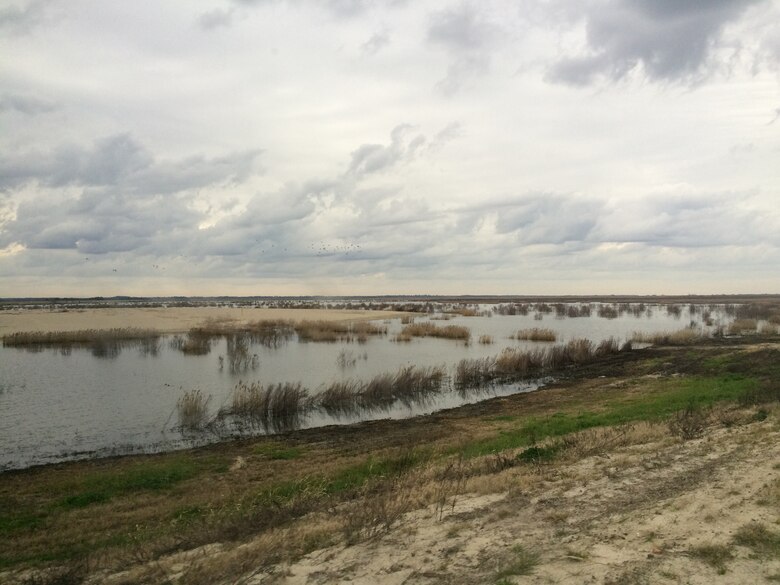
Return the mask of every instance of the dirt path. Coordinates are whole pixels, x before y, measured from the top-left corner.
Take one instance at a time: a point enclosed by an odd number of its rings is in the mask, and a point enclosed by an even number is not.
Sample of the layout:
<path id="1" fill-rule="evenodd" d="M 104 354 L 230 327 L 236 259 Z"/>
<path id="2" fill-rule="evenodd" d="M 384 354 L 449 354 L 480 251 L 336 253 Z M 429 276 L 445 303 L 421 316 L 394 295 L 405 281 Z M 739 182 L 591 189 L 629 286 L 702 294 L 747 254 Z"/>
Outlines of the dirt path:
<path id="1" fill-rule="evenodd" d="M 766 558 L 732 541 L 740 527 L 755 521 L 774 528 L 778 520 L 778 465 L 780 461 L 780 433 L 776 422 L 765 421 L 737 427 L 712 429 L 704 438 L 682 443 L 666 435 L 664 428 L 648 431 L 660 435 L 646 444 L 630 446 L 553 468 L 541 468 L 530 481 L 512 469 L 488 480 L 508 488 L 498 493 L 462 496 L 440 522 L 433 508 L 408 514 L 390 533 L 377 540 L 348 547 L 336 546 L 313 552 L 297 562 L 250 578 L 246 583 L 323 584 L 328 583 L 385 584 L 495 583 L 504 578 L 508 583 L 560 584 L 601 583 L 614 585 L 650 583 L 689 584 L 755 584 L 779 579 L 780 559 Z M 502 570 L 516 562 L 517 546 L 539 558 L 531 576 L 502 575 Z M 696 552 L 713 545 L 720 546 L 732 557 L 717 568 L 698 557 Z"/>

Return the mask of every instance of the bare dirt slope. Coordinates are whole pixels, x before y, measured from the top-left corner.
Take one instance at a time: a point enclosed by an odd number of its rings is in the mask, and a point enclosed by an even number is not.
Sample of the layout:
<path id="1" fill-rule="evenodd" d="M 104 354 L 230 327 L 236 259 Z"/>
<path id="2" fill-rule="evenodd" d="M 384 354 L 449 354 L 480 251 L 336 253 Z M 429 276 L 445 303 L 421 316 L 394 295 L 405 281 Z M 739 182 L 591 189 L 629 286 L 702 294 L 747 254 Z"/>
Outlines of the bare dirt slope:
<path id="1" fill-rule="evenodd" d="M 347 547 L 340 545 L 318 550 L 290 565 L 278 566 L 246 578 L 245 583 L 321 584 L 330 583 L 373 584 L 449 583 L 620 584 L 755 584 L 780 580 L 780 560 L 765 548 L 736 544 L 747 528 L 763 526 L 774 532 L 780 513 L 780 432 L 774 418 L 765 421 L 726 428 L 711 428 L 704 438 L 684 442 L 670 437 L 662 425 L 635 427 L 629 433 L 643 435 L 644 441 L 573 461 L 532 471 L 512 469 L 483 479 L 471 488 L 488 493 L 461 495 L 440 521 L 435 507 L 407 514 L 392 531 L 374 540 Z M 512 575 L 528 564 L 530 575 Z"/>

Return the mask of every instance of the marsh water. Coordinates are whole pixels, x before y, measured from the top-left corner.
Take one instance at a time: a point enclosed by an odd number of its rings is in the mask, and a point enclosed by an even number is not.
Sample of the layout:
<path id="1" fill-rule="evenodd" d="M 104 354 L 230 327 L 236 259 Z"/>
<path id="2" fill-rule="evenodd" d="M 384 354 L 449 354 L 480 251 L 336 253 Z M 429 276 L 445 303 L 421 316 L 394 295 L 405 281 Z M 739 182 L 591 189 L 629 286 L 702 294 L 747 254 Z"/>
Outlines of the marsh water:
<path id="1" fill-rule="evenodd" d="M 494 314 L 489 306 L 481 306 L 478 316 L 451 316 L 445 321 L 438 315 L 417 315 L 414 322 L 466 326 L 471 332 L 471 341 L 422 337 L 403 343 L 392 340 L 403 326 L 398 318 L 377 322 L 388 329 L 385 335 L 371 336 L 364 342 L 302 342 L 293 334 L 275 344 L 249 342 L 249 360 L 235 368 L 230 366 L 228 340 L 224 337 L 215 339 L 206 355 L 185 355 L 171 335 L 150 343 L 123 343 L 106 352 L 87 347 L 0 347 L 0 471 L 85 457 L 171 450 L 212 442 L 241 433 L 266 433 L 268 429 L 191 433 L 183 432 L 178 425 L 176 403 L 185 391 L 198 389 L 209 398 L 209 409 L 213 414 L 228 402 L 238 381 L 271 384 L 283 382 L 301 383 L 312 395 L 336 380 L 367 380 L 379 374 L 392 373 L 404 366 L 441 366 L 450 374 L 460 359 L 495 356 L 505 347 L 540 347 L 546 344 L 510 339 L 517 330 L 538 327 L 553 329 L 558 336 L 554 344 L 585 337 L 596 343 L 607 338 L 629 339 L 634 332 L 674 331 L 694 324 L 702 328 L 700 312 L 684 307 L 669 311 L 665 306 L 649 305 L 608 318 L 598 316 L 595 306 L 590 316 L 572 317 L 531 310 L 525 315 Z M 445 382 L 442 391 L 424 399 L 335 417 L 316 410 L 295 422 L 297 428 L 350 423 L 360 420 L 421 415 L 492 397 L 538 389 L 545 380 L 526 381 L 457 391 Z M 729 317 L 713 308 L 713 325 L 725 324 Z M 478 343 L 482 335 L 492 336 L 493 343 Z"/>

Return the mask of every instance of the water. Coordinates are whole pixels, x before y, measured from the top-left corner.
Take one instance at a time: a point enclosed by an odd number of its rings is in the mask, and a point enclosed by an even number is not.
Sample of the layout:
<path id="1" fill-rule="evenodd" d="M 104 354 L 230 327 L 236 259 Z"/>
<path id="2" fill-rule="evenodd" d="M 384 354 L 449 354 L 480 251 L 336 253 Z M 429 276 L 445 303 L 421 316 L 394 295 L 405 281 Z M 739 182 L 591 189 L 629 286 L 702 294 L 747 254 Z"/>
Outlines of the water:
<path id="1" fill-rule="evenodd" d="M 298 342 L 296 336 L 274 348 L 255 343 L 248 348 L 254 362 L 239 371 L 230 371 L 226 338 L 215 340 L 208 355 L 186 355 L 171 345 L 171 337 L 163 337 L 157 346 L 129 343 L 115 351 L 94 352 L 87 348 L 30 350 L 13 347 L 0 347 L 0 470 L 92 456 L 163 451 L 212 442 L 238 432 L 236 428 L 194 435 L 183 433 L 177 428 L 176 402 L 185 390 L 198 389 L 211 397 L 209 405 L 212 414 L 228 403 L 237 381 L 264 383 L 299 382 L 314 395 L 335 380 L 367 380 L 379 374 L 396 371 L 403 366 L 442 366 L 450 373 L 459 359 L 494 356 L 506 347 L 532 348 L 547 345 L 508 339 L 519 329 L 543 326 L 559 333 L 557 343 L 584 337 L 596 342 L 611 337 L 627 340 L 634 331 L 654 332 L 680 329 L 701 318 L 684 308 L 680 314 L 669 314 L 663 306 L 649 306 L 639 317 L 627 313 L 612 319 L 598 317 L 595 307 L 591 317 L 557 318 L 552 314 L 505 315 L 456 317 L 446 321 L 434 320 L 439 325 L 462 325 L 471 329 L 471 343 L 446 339 L 416 338 L 407 344 L 391 341 L 402 327 L 399 318 L 385 322 L 387 336 L 370 336 L 365 344 Z M 531 381 L 458 392 L 449 387 L 423 401 L 334 418 L 318 411 L 296 422 L 302 428 L 376 418 L 397 418 L 420 415 L 496 396 L 534 390 L 544 381 Z M 496 342 L 487 346 L 477 342 L 480 335 L 491 335 Z M 718 322 L 727 322 L 723 313 L 713 315 Z M 425 322 L 430 318 L 422 315 L 415 322 Z"/>

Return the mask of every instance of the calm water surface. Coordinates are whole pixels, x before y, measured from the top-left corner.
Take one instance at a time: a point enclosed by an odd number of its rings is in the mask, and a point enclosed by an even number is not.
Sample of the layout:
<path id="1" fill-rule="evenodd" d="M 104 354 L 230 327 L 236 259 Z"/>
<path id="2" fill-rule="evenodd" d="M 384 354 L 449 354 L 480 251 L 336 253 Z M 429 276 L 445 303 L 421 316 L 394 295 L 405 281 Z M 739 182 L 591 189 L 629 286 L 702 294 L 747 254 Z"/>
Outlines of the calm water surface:
<path id="1" fill-rule="evenodd" d="M 334 380 L 366 380 L 378 374 L 397 371 L 402 366 L 444 366 L 450 373 L 459 359 L 494 356 L 506 347 L 539 347 L 546 344 L 516 341 L 508 338 L 520 328 L 546 327 L 558 332 L 558 344 L 583 336 L 595 342 L 611 337 L 627 340 L 634 331 L 652 332 L 677 330 L 701 319 L 684 309 L 680 315 L 667 314 L 666 308 L 648 305 L 648 310 L 638 317 L 628 314 L 610 320 L 596 316 L 562 319 L 546 313 L 540 321 L 533 314 L 456 317 L 436 324 L 467 326 L 472 332 L 471 344 L 445 339 L 417 338 L 406 344 L 391 341 L 402 326 L 399 319 L 386 321 L 388 335 L 370 338 L 366 343 L 300 343 L 295 336 L 275 349 L 253 343 L 249 353 L 257 355 L 255 367 L 232 373 L 226 359 L 220 367 L 220 357 L 228 354 L 225 338 L 215 341 L 209 354 L 201 356 L 185 355 L 170 345 L 170 338 L 162 338 L 156 353 L 137 346 L 127 346 L 115 355 L 97 357 L 87 348 L 64 351 L 49 348 L 38 351 L 10 347 L 0 349 L 0 470 L 92 456 L 168 450 L 212 442 L 226 437 L 209 434 L 188 437 L 177 429 L 176 402 L 185 390 L 198 389 L 211 396 L 209 407 L 213 413 L 228 402 L 237 381 L 264 383 L 299 382 L 315 394 Z M 537 389 L 543 381 L 531 380 L 527 382 L 459 392 L 449 389 L 413 406 L 398 404 L 386 409 L 337 418 L 316 412 L 299 422 L 302 428 L 374 418 L 398 418 L 419 415 L 492 397 Z M 480 335 L 492 335 L 495 342 L 487 346 L 476 342 Z M 725 315 L 713 315 L 718 322 L 726 323 Z M 428 321 L 429 316 L 417 317 L 416 322 Z"/>

